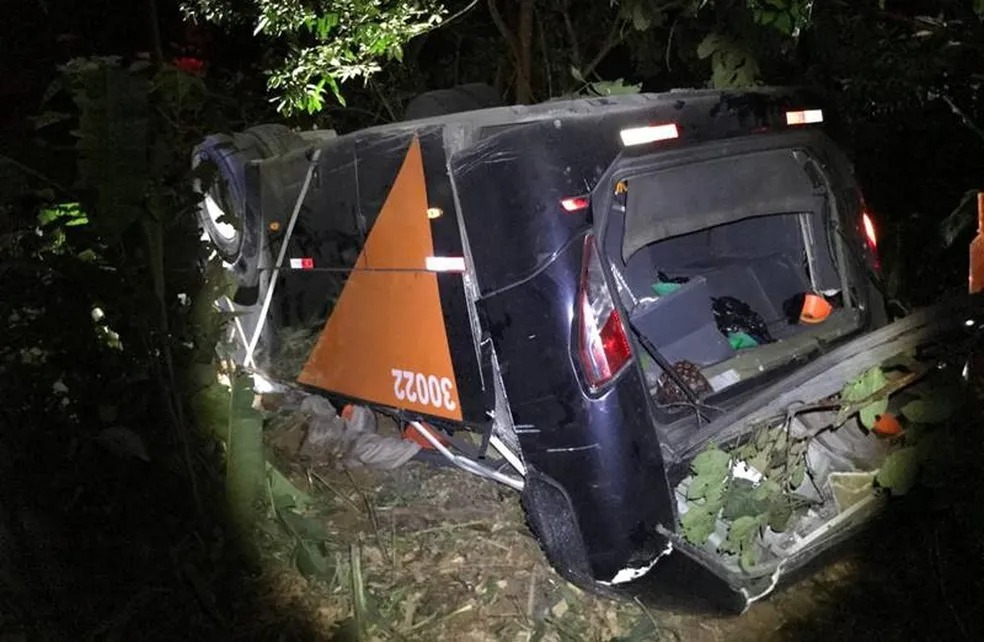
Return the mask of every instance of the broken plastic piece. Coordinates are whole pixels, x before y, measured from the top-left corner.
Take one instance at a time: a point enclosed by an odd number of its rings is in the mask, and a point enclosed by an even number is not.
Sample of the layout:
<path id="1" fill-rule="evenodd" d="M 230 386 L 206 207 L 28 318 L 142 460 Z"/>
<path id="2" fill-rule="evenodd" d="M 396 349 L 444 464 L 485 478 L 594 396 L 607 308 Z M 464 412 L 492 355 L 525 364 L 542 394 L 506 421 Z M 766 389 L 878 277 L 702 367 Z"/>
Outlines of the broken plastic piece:
<path id="1" fill-rule="evenodd" d="M 629 582 L 639 578 L 645 575 L 664 557 L 671 553 L 673 549 L 672 542 L 668 541 L 665 549 L 656 556 L 649 564 L 639 567 L 629 567 L 621 569 L 611 580 L 607 582 L 601 581 L 600 584 L 609 586 Z"/>

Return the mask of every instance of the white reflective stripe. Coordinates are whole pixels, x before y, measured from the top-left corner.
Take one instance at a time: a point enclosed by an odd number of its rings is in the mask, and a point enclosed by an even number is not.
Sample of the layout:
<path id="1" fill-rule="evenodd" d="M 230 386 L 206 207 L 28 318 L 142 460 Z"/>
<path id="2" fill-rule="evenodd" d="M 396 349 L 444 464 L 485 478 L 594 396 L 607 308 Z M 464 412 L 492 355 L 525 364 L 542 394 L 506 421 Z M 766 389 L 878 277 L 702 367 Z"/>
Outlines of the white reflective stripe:
<path id="1" fill-rule="evenodd" d="M 823 114 L 821 109 L 816 109 L 812 110 L 807 110 L 786 112 L 786 117 L 787 125 L 796 125 L 820 123 L 823 122 Z"/>
<path id="2" fill-rule="evenodd" d="M 675 123 L 668 124 L 625 129 L 620 132 L 622 143 L 627 146 L 636 145 L 665 140 L 675 139 L 680 137 Z"/>
<path id="3" fill-rule="evenodd" d="M 444 272 L 465 272 L 465 261 L 463 257 L 436 257 L 432 256 L 427 258 L 425 263 L 427 271 Z"/>
<path id="4" fill-rule="evenodd" d="M 489 439 L 489 444 L 521 475 L 526 476 L 526 471 L 525 467 L 516 454 L 508 448 L 497 435 L 491 435 Z"/>

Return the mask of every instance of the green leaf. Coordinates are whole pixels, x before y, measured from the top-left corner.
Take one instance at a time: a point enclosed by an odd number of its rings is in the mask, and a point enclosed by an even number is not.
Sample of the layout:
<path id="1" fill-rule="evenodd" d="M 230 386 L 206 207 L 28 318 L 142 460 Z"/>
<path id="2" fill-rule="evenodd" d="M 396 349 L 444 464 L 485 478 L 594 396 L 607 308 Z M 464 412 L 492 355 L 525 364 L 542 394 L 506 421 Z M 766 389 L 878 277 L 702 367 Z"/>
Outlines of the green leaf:
<path id="1" fill-rule="evenodd" d="M 301 574 L 310 579 L 328 579 L 333 575 L 334 570 L 333 566 L 329 560 L 321 551 L 317 544 L 299 540 L 295 555 L 296 565 Z"/>
<path id="2" fill-rule="evenodd" d="M 313 499 L 307 494 L 296 487 L 275 467 L 267 462 L 267 473 L 270 493 L 274 502 L 274 508 L 279 511 L 289 507 L 304 508 L 313 504 Z"/>
<path id="3" fill-rule="evenodd" d="M 756 565 L 759 559 L 759 550 L 757 546 L 753 545 L 743 549 L 740 558 L 740 564 L 742 568 L 746 570 L 750 569 Z"/>
<path id="4" fill-rule="evenodd" d="M 932 424 L 945 422 L 952 417 L 959 403 L 953 395 L 937 388 L 928 391 L 923 398 L 914 400 L 905 405 L 901 410 L 901 414 L 911 422 Z"/>
<path id="5" fill-rule="evenodd" d="M 786 530 L 793 513 L 792 507 L 787 497 L 783 495 L 774 499 L 770 506 L 767 517 L 770 528 L 777 532 L 782 532 Z"/>
<path id="6" fill-rule="evenodd" d="M 652 621 L 649 617 L 641 616 L 637 620 L 633 627 L 627 635 L 611 638 L 610 642 L 647 642 L 660 639 L 659 631 L 655 627 Z"/>
<path id="7" fill-rule="evenodd" d="M 646 8 L 641 2 L 632 6 L 632 19 L 633 27 L 638 31 L 643 31 L 649 28 L 651 24 L 650 16 L 647 13 Z"/>
<path id="8" fill-rule="evenodd" d="M 714 531 L 716 526 L 717 507 L 704 504 L 691 504 L 686 512 L 681 518 L 682 535 L 685 539 L 696 546 L 702 546 Z"/>
<path id="9" fill-rule="evenodd" d="M 727 474 L 730 460 L 730 455 L 713 444 L 697 455 L 691 463 L 691 470 L 695 475 L 704 476 L 712 476 L 724 478 Z"/>
<path id="10" fill-rule="evenodd" d="M 878 417 L 886 412 L 888 407 L 888 399 L 882 399 L 866 406 L 859 412 L 861 422 L 866 429 L 871 429 L 877 421 Z"/>
<path id="11" fill-rule="evenodd" d="M 714 52 L 718 50 L 722 42 L 722 37 L 718 34 L 712 32 L 707 35 L 699 44 L 697 48 L 697 54 L 699 59 L 705 59 L 711 56 Z"/>
<path id="12" fill-rule="evenodd" d="M 782 491 L 779 485 L 775 482 L 769 479 L 763 479 L 756 487 L 754 491 L 754 498 L 759 501 L 768 502 L 773 501 L 776 497 L 781 495 Z"/>
<path id="13" fill-rule="evenodd" d="M 604 96 L 640 93 L 641 89 L 641 84 L 635 85 L 626 85 L 622 79 L 617 79 L 614 81 L 603 81 L 592 83 L 590 85 L 591 90 L 598 94 Z"/>
<path id="14" fill-rule="evenodd" d="M 697 455 L 691 463 L 691 467 L 694 477 L 687 491 L 687 498 L 693 500 L 707 496 L 709 489 L 722 486 L 728 474 L 730 455 L 711 444 L 709 448 Z"/>
<path id="15" fill-rule="evenodd" d="M 875 479 L 879 486 L 889 489 L 893 495 L 902 495 L 908 492 L 914 485 L 919 471 L 919 453 L 916 447 L 906 447 L 891 453 L 886 459 L 879 470 Z"/>
<path id="16" fill-rule="evenodd" d="M 709 487 L 705 496 L 704 499 L 706 505 L 713 508 L 715 512 L 723 506 L 725 498 L 726 485 L 722 479 L 722 482 L 714 486 Z"/>
<path id="17" fill-rule="evenodd" d="M 229 395 L 227 390 L 213 379 L 213 383 L 199 390 L 194 395 L 191 402 L 196 424 L 198 428 L 212 434 L 224 442 L 228 436 L 228 429 L 230 412 Z"/>
<path id="18" fill-rule="evenodd" d="M 722 512 L 723 519 L 731 520 L 748 516 L 756 516 L 764 512 L 768 504 L 760 499 L 757 495 L 754 483 L 746 479 L 734 478 L 728 488 Z"/>
<path id="19" fill-rule="evenodd" d="M 792 469 L 789 482 L 791 489 L 797 489 L 804 483 L 806 476 L 806 463 L 801 459 L 796 463 Z"/>
<path id="20" fill-rule="evenodd" d="M 733 522 L 725 539 L 720 548 L 722 552 L 739 555 L 742 568 L 747 570 L 756 564 L 759 558 L 758 539 L 761 522 L 758 518 L 746 516 L 738 519 Z"/>
<path id="21" fill-rule="evenodd" d="M 87 215 L 82 211 L 79 203 L 64 203 L 48 208 L 42 209 L 39 213 L 37 219 L 40 226 L 45 226 L 56 222 L 66 226 L 75 226 L 86 225 L 89 221 Z"/>
<path id="22" fill-rule="evenodd" d="M 321 521 L 308 517 L 303 516 L 289 509 L 278 511 L 278 514 L 289 531 L 299 540 L 307 542 L 322 542 L 329 539 L 328 535 Z"/>
<path id="23" fill-rule="evenodd" d="M 118 426 L 104 429 L 96 435 L 96 442 L 111 452 L 121 457 L 128 458 L 134 458 L 149 462 L 150 458 L 142 438 L 135 432 L 127 428 Z"/>
<path id="24" fill-rule="evenodd" d="M 787 13 L 778 13 L 773 24 L 774 28 L 784 34 L 789 34 L 792 32 L 793 22 L 790 15 Z"/>
<path id="25" fill-rule="evenodd" d="M 254 397 L 251 377 L 243 374 L 233 375 L 230 405 L 230 418 L 226 442 L 227 451 L 226 481 L 230 504 L 234 519 L 247 524 L 254 516 L 253 507 L 261 492 L 264 479 L 265 458 L 262 437 L 263 422 L 261 414 L 252 407 Z"/>
<path id="26" fill-rule="evenodd" d="M 855 402 L 860 401 L 870 396 L 878 391 L 886 385 L 887 381 L 881 368 L 876 367 L 868 370 L 846 385 L 842 392 L 842 400 L 849 402 Z"/>
<path id="27" fill-rule="evenodd" d="M 767 447 L 771 440 L 771 435 L 769 430 L 764 428 L 758 429 L 755 439 L 755 444 L 758 450 L 762 450 Z"/>

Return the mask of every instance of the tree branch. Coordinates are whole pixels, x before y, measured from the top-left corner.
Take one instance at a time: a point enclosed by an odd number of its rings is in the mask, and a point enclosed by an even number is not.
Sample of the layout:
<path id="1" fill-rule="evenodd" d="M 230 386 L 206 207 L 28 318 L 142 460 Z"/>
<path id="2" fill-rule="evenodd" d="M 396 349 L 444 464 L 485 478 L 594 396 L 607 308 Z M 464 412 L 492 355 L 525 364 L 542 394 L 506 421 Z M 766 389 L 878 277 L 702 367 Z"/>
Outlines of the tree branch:
<path id="1" fill-rule="evenodd" d="M 547 87 L 547 94 L 548 98 L 553 97 L 553 89 L 552 76 L 550 66 L 550 59 L 546 41 L 543 23 L 542 12 L 537 10 L 535 18 L 541 50 L 543 58 L 544 70 Z"/>
<path id="2" fill-rule="evenodd" d="M 569 4 L 567 0 L 564 0 L 563 4 L 560 10 L 568 37 L 570 41 L 571 51 L 571 60 L 574 67 L 580 71 L 581 57 L 579 43 L 576 30 L 574 28 L 568 10 Z"/>
<path id="3" fill-rule="evenodd" d="M 510 31 L 496 5 L 496 0 L 486 0 L 493 22 L 507 44 L 512 55 L 515 72 L 514 94 L 518 102 L 524 102 L 524 98 L 531 101 L 533 94 L 528 72 L 524 74 L 523 65 L 524 60 L 521 47 L 521 43 L 514 34 Z"/>
<path id="4" fill-rule="evenodd" d="M 965 125 L 975 133 L 982 138 L 984 138 L 984 131 L 965 114 L 955 103 L 950 97 L 945 94 L 941 94 L 940 98 L 945 101 L 953 113 L 959 117 Z"/>
<path id="5" fill-rule="evenodd" d="M 518 25 L 518 49 L 520 57 L 518 61 L 519 75 L 521 82 L 518 88 L 523 91 L 517 91 L 517 102 L 523 104 L 533 103 L 533 97 L 531 77 L 532 73 L 532 60 L 533 0 L 520 0 L 520 11 Z"/>
<path id="6" fill-rule="evenodd" d="M 148 23 L 148 33 L 150 41 L 151 57 L 153 63 L 157 68 L 162 64 L 163 58 L 163 51 L 156 0 L 145 0 L 146 12 L 146 16 Z"/>
<path id="7" fill-rule="evenodd" d="M 509 30 L 497 8 L 496 4 L 496 0 L 487 0 L 490 15 L 494 24 L 507 44 L 512 54 L 514 60 L 519 60 L 519 53 L 518 44 L 514 35 Z"/>
<path id="8" fill-rule="evenodd" d="M 582 77 L 586 79 L 604 59 L 623 39 L 622 31 L 627 21 L 623 19 L 617 17 L 602 47 L 591 61 L 585 68 L 580 70 Z"/>

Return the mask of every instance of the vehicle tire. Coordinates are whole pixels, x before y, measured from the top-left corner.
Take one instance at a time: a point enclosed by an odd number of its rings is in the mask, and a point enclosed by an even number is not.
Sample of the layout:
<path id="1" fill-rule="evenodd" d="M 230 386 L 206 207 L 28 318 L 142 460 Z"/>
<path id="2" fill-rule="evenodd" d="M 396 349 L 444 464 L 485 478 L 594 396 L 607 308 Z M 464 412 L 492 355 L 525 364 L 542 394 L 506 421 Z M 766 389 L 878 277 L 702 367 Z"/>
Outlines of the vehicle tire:
<path id="1" fill-rule="evenodd" d="M 552 566 L 562 577 L 584 590 L 611 598 L 618 597 L 618 592 L 597 582 L 593 577 L 583 541 L 577 522 L 576 516 L 566 493 L 555 481 L 532 468 L 528 468 L 521 500 L 529 528 Z"/>
<path id="2" fill-rule="evenodd" d="M 216 175 L 206 190 L 200 178 L 194 180 L 194 190 L 204 195 L 198 210 L 199 223 L 220 256 L 230 267 L 238 286 L 234 301 L 246 305 L 254 304 L 259 295 L 258 264 L 265 245 L 264 225 L 260 213 L 249 205 L 246 167 L 250 162 L 285 154 L 306 144 L 302 138 L 283 125 L 266 124 L 251 128 L 240 134 L 233 135 L 217 134 L 209 136 L 195 149 L 192 159 L 193 170 L 203 163 L 211 163 L 216 168 Z"/>
<path id="3" fill-rule="evenodd" d="M 413 120 L 469 111 L 504 106 L 503 100 L 493 87 L 483 83 L 472 83 L 451 88 L 432 91 L 421 94 L 410 101 L 405 110 L 405 120 Z"/>
<path id="4" fill-rule="evenodd" d="M 300 135 L 284 125 L 278 124 L 263 124 L 246 129 L 246 133 L 256 138 L 261 147 L 262 157 L 267 158 L 287 153 L 305 145 L 305 141 Z"/>
<path id="5" fill-rule="evenodd" d="M 195 178 L 193 189 L 204 196 L 198 210 L 199 223 L 221 258 L 235 267 L 244 246 L 245 188 L 244 169 L 246 161 L 231 136 L 216 134 L 208 137 L 196 148 L 192 161 L 193 171 L 206 162 L 214 165 L 216 173 L 211 184 L 206 187 L 201 178 Z"/>

